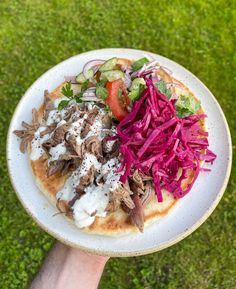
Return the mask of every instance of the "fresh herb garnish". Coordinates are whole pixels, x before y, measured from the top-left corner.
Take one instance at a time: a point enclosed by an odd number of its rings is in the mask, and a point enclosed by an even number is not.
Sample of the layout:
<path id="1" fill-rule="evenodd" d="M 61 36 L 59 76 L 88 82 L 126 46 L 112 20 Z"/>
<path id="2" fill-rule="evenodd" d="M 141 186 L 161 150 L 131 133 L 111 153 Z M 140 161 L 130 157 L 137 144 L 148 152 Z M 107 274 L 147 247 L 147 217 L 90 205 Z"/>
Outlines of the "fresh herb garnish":
<path id="1" fill-rule="evenodd" d="M 172 98 L 171 97 L 171 90 L 168 88 L 167 87 L 166 83 L 162 80 L 158 81 L 160 82 L 155 82 L 154 84 L 159 91 L 160 92 L 166 96 L 167 96 L 168 99 Z"/>
<path id="2" fill-rule="evenodd" d="M 136 71 L 140 69 L 145 63 L 149 62 L 149 60 L 145 57 L 140 59 L 139 59 L 132 64 L 131 66 L 134 72 L 135 71 Z"/>
<path id="3" fill-rule="evenodd" d="M 77 94 L 74 96 L 75 101 L 78 103 L 82 103 L 82 99 L 81 99 L 83 95 L 83 93 L 81 92 Z"/>
<path id="4" fill-rule="evenodd" d="M 61 110 L 67 106 L 69 102 L 69 100 L 63 100 L 59 103 L 58 108 L 58 110 Z"/>
<path id="5" fill-rule="evenodd" d="M 105 100 L 107 98 L 108 94 L 108 93 L 107 89 L 102 86 L 101 86 L 97 84 L 96 89 L 96 95 L 103 100 Z"/>
<path id="6" fill-rule="evenodd" d="M 106 113 L 107 112 L 110 112 L 110 108 L 107 104 L 104 109 Z"/>
<path id="7" fill-rule="evenodd" d="M 72 98 L 73 96 L 73 91 L 71 87 L 71 82 L 66 82 L 68 83 L 64 86 L 63 86 L 61 91 L 63 95 L 69 98 Z"/>
<path id="8" fill-rule="evenodd" d="M 107 80 L 105 79 L 100 79 L 100 80 L 97 84 L 97 86 L 100 86 L 105 87 L 105 86 L 107 82 Z"/>
<path id="9" fill-rule="evenodd" d="M 201 106 L 199 101 L 198 101 L 191 95 L 180 95 L 180 96 L 176 102 L 175 104 L 176 108 L 176 113 L 179 118 L 181 118 L 189 116 L 194 114 L 199 110 Z"/>
<path id="10" fill-rule="evenodd" d="M 86 80 L 86 81 L 82 83 L 81 88 L 81 92 L 83 92 L 87 89 L 89 84 L 89 80 Z"/>

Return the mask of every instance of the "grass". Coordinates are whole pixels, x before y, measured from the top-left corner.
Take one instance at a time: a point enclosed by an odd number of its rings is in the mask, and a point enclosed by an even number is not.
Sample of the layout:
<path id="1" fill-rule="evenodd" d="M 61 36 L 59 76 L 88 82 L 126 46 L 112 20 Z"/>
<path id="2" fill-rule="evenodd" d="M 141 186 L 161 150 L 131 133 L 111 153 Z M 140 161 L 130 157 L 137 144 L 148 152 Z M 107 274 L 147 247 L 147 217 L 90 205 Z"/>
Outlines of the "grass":
<path id="1" fill-rule="evenodd" d="M 235 102 L 236 80 L 236 16 L 235 1 L 192 0 L 158 1 L 123 0 L 113 1 L 104 0 L 100 1 L 38 0 L 0 0 L 0 98 L 1 102 L 0 117 L 0 173 L 1 177 L 0 198 L 0 288 L 25 288 L 39 268 L 44 257 L 54 242 L 53 238 L 42 231 L 24 211 L 15 195 L 8 178 L 5 157 L 5 143 L 8 126 L 15 107 L 25 90 L 45 71 L 59 62 L 73 55 L 89 50 L 107 47 L 129 47 L 152 51 L 170 58 L 186 67 L 201 79 L 215 95 L 225 112 L 231 131 L 234 144 L 236 135 L 236 107 Z M 236 229 L 235 225 L 236 215 L 236 164 L 234 160 L 231 178 L 226 192 L 220 204 L 210 218 L 192 235 L 178 244 L 161 252 L 137 258 L 114 258 L 109 261 L 101 281 L 100 288 L 112 289 L 131 288 L 137 289 L 166 288 L 210 288 L 236 288 Z"/>

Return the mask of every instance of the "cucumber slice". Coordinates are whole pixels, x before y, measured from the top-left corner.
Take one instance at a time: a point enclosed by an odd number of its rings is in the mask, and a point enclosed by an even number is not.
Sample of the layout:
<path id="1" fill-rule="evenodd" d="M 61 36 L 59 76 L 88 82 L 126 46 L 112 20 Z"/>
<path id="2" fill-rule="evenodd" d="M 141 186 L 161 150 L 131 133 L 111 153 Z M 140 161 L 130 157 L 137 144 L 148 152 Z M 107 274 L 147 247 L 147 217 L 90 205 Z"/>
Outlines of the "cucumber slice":
<path id="1" fill-rule="evenodd" d="M 145 80 L 142 78 L 135 78 L 132 82 L 131 86 L 129 90 L 132 91 L 132 90 L 136 90 L 138 89 L 140 85 L 142 85 L 146 86 Z"/>
<path id="2" fill-rule="evenodd" d="M 94 73 L 92 69 L 89 69 L 85 75 L 84 73 L 85 78 L 88 79 L 92 78 L 94 75 Z"/>
<path id="3" fill-rule="evenodd" d="M 113 81 L 119 79 L 123 78 L 124 77 L 124 73 L 122 71 L 118 70 L 108 70 L 110 71 L 106 71 L 102 72 L 100 78 L 103 80 Z"/>
<path id="4" fill-rule="evenodd" d="M 110 70 L 113 70 L 115 67 L 118 61 L 118 58 L 114 57 L 115 58 L 112 58 L 108 60 L 102 65 L 100 66 L 99 71 L 102 72 Z"/>
<path id="5" fill-rule="evenodd" d="M 81 73 L 77 75 L 76 80 L 78 83 L 83 83 L 88 79 L 92 78 L 94 75 L 94 73 L 92 69 L 89 69 L 86 73 L 86 75 L 82 74 L 84 73 L 82 71 Z"/>
<path id="6" fill-rule="evenodd" d="M 82 72 L 76 76 L 76 80 L 78 83 L 82 83 L 86 81 L 86 79 L 83 73 Z"/>

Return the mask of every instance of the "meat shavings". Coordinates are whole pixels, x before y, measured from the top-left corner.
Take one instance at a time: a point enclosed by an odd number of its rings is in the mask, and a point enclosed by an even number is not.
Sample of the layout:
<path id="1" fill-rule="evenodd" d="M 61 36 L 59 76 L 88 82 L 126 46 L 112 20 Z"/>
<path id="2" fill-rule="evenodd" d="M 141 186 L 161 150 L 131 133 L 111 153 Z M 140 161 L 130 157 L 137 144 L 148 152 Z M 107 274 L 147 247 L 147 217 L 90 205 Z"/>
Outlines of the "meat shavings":
<path id="1" fill-rule="evenodd" d="M 116 190 L 110 193 L 110 196 L 108 205 L 106 209 L 106 211 L 108 211 L 112 212 L 117 210 L 120 206 L 122 202 L 130 209 L 134 208 L 134 203 L 131 197 L 132 193 L 133 194 L 129 187 L 127 183 L 125 185 L 121 186 Z"/>
<path id="2" fill-rule="evenodd" d="M 26 129 L 20 130 L 16 130 L 13 132 L 17 137 L 21 138 L 20 148 L 20 152 L 25 153 L 29 143 L 33 140 L 35 132 L 36 132 L 40 125 L 39 120 L 38 113 L 36 109 L 33 109 L 32 112 L 32 122 L 33 123 L 29 124 L 23 121 L 22 124 L 22 126 Z"/>
<path id="3" fill-rule="evenodd" d="M 92 137 L 88 137 L 85 141 L 85 147 L 86 151 L 87 151 L 93 154 L 98 158 L 96 159 L 101 159 L 103 157 L 102 152 L 102 144 L 100 140 L 95 136 L 90 136 Z"/>

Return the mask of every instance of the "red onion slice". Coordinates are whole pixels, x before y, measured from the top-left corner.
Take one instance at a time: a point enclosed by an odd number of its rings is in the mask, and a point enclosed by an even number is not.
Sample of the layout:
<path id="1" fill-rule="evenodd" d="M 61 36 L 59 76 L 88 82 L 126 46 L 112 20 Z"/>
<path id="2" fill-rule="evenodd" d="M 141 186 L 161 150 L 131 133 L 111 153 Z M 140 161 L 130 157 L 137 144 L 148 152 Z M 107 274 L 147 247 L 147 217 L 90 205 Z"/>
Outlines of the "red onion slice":
<path id="1" fill-rule="evenodd" d="M 130 87 L 132 83 L 131 77 L 129 73 L 125 73 L 124 78 L 124 83 L 127 88 L 131 88 Z"/>
<path id="2" fill-rule="evenodd" d="M 150 71 L 151 74 L 152 70 L 160 68 L 160 66 L 158 62 L 158 60 L 153 60 L 155 61 L 151 61 L 143 65 L 143 67 L 137 71 L 133 72 L 131 75 L 131 77 L 139 77 L 143 75 L 146 71 Z M 147 74 L 149 74 L 148 72 Z"/>
<path id="3" fill-rule="evenodd" d="M 88 70 L 93 69 L 94 74 L 96 73 L 98 69 L 97 65 L 100 65 L 104 63 L 105 61 L 106 60 L 96 59 L 94 60 L 89 61 L 84 65 L 83 70 L 83 74 L 86 75 L 88 71 Z"/>
<path id="4" fill-rule="evenodd" d="M 92 95 L 92 97 L 96 96 L 95 93 L 95 91 L 86 91 L 83 93 L 83 97 L 91 97 Z"/>
<path id="5" fill-rule="evenodd" d="M 95 96 L 85 96 L 87 97 L 82 97 L 81 100 L 86 101 L 101 102 L 103 101 Z"/>
<path id="6" fill-rule="evenodd" d="M 74 84 L 77 83 L 76 80 L 76 76 L 64 76 L 65 81 L 70 82 Z"/>

